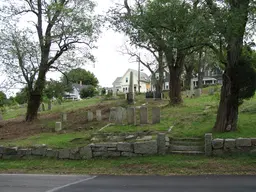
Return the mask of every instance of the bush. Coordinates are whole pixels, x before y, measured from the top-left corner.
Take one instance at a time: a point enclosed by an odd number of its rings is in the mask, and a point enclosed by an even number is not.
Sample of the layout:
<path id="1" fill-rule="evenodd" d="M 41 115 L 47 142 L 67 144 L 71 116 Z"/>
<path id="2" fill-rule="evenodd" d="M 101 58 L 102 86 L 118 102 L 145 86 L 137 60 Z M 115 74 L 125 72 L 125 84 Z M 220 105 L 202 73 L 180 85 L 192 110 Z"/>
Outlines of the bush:
<path id="1" fill-rule="evenodd" d="M 90 86 L 83 88 L 80 92 L 80 96 L 81 98 L 85 98 L 92 97 L 96 95 L 96 91 L 95 87 L 91 86 Z"/>
<path id="2" fill-rule="evenodd" d="M 150 92 L 146 92 L 146 98 L 154 98 L 154 95 L 152 91 L 148 91 Z"/>

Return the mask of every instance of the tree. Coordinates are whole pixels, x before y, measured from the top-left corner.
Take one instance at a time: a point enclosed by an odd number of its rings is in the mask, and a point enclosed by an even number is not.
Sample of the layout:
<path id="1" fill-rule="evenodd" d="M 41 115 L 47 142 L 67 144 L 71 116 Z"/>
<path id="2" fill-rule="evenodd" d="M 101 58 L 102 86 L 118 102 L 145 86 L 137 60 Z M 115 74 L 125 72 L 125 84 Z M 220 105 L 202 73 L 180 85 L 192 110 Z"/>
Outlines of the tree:
<path id="1" fill-rule="evenodd" d="M 92 72 L 91 74 L 91 72 L 81 68 L 75 68 L 77 69 L 73 69 L 66 73 L 65 74 L 62 79 L 63 82 L 67 84 L 70 83 L 78 83 L 78 85 L 81 81 L 83 85 L 91 85 L 95 87 L 99 84 L 98 80 Z"/>
<path id="2" fill-rule="evenodd" d="M 94 47 L 93 44 L 97 39 L 99 32 L 99 26 L 98 17 L 92 15 L 95 4 L 89 0 L 37 0 L 33 1 L 25 0 L 17 0 L 14 5 L 11 0 L 4 0 L 1 8 L 4 30 L 1 30 L 0 39 L 1 43 L 1 59 L 3 64 L 8 71 L 5 71 L 10 75 L 10 79 L 16 80 L 20 83 L 25 83 L 28 89 L 28 104 L 27 108 L 26 121 L 33 121 L 37 116 L 38 108 L 39 108 L 46 82 L 46 74 L 52 70 L 62 72 L 75 66 L 83 64 L 88 59 L 94 61 L 93 57 L 90 53 L 90 49 Z M 28 27 L 17 26 L 19 22 L 26 22 Z"/>
<path id="3" fill-rule="evenodd" d="M 91 86 L 88 86 L 84 88 L 80 91 L 80 96 L 81 98 L 85 98 L 92 97 L 96 95 L 96 91 L 95 87 L 90 85 Z"/>
<path id="4" fill-rule="evenodd" d="M 67 87 L 61 82 L 56 81 L 51 79 L 51 80 L 46 82 L 46 85 L 44 91 L 44 96 L 45 94 L 47 98 L 51 100 L 51 99 L 56 98 L 61 99 L 64 95 L 65 91 Z"/>
<path id="5" fill-rule="evenodd" d="M 104 88 L 102 88 L 101 93 L 101 95 L 106 95 L 106 89 Z"/>
<path id="6" fill-rule="evenodd" d="M 24 104 L 28 102 L 28 90 L 26 86 L 25 88 L 21 89 L 21 91 L 17 93 L 16 94 L 15 98 L 14 98 L 17 103 L 20 104 Z"/>
<path id="7" fill-rule="evenodd" d="M 0 108 L 2 108 L 6 102 L 7 98 L 4 92 L 0 91 Z"/>
<path id="8" fill-rule="evenodd" d="M 238 114 L 239 98 L 239 79 L 237 71 L 239 64 L 241 61 L 243 43 L 246 27 L 248 21 L 250 8 L 250 3 L 254 2 L 249 0 L 237 1 L 223 1 L 220 5 L 217 1 L 211 0 L 205 0 L 208 9 L 210 13 L 210 17 L 214 20 L 214 34 L 219 40 L 219 47 L 213 44 L 209 45 L 216 53 L 225 66 L 225 70 L 223 76 L 223 84 L 221 89 L 221 93 L 219 107 L 218 109 L 216 122 L 214 126 L 214 130 L 220 132 L 231 131 L 235 131 L 237 127 Z"/>

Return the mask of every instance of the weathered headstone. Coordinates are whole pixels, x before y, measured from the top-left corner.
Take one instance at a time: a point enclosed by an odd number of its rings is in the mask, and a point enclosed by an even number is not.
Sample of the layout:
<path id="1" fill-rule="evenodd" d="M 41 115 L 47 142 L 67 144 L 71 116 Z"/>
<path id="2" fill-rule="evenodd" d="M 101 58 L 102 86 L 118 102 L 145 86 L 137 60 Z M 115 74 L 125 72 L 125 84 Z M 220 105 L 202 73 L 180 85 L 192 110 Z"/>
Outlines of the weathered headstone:
<path id="1" fill-rule="evenodd" d="M 148 111 L 147 107 L 143 106 L 141 107 L 140 108 L 140 124 L 147 124 L 148 122 Z"/>
<path id="2" fill-rule="evenodd" d="M 102 119 L 101 110 L 96 110 L 96 117 L 97 121 L 101 121 Z"/>
<path id="3" fill-rule="evenodd" d="M 42 109 L 42 111 L 45 111 L 45 106 L 43 102 L 41 105 Z"/>
<path id="4" fill-rule="evenodd" d="M 207 156 L 211 156 L 212 154 L 212 133 L 206 133 L 205 136 L 205 155 Z"/>
<path id="5" fill-rule="evenodd" d="M 48 110 L 51 110 L 52 108 L 52 104 L 50 100 L 48 103 Z"/>
<path id="6" fill-rule="evenodd" d="M 133 104 L 134 102 L 134 89 L 133 76 L 133 72 L 130 72 L 130 76 L 129 91 L 127 95 L 127 98 L 128 104 Z"/>
<path id="7" fill-rule="evenodd" d="M 113 106 L 110 110 L 109 121 L 113 123 L 114 122 L 116 121 L 116 108 L 114 107 Z"/>
<path id="8" fill-rule="evenodd" d="M 158 153 L 158 154 L 163 155 L 166 153 L 166 141 L 165 137 L 166 137 L 164 133 L 159 133 L 157 136 Z"/>
<path id="9" fill-rule="evenodd" d="M 129 107 L 127 110 L 127 116 L 128 124 L 131 125 L 136 125 L 136 111 L 135 107 Z"/>
<path id="10" fill-rule="evenodd" d="M 124 111 L 125 109 L 121 107 L 117 107 L 116 112 L 116 124 L 123 124 L 124 118 Z"/>
<path id="11" fill-rule="evenodd" d="M 62 117 L 61 117 L 63 122 L 66 122 L 67 120 L 67 113 L 62 113 Z"/>
<path id="12" fill-rule="evenodd" d="M 209 88 L 208 93 L 209 95 L 213 95 L 214 93 L 214 88 Z"/>
<path id="13" fill-rule="evenodd" d="M 125 100 L 127 100 L 127 93 L 125 93 Z"/>
<path id="14" fill-rule="evenodd" d="M 56 122 L 55 125 L 55 131 L 58 132 L 62 130 L 62 122 Z"/>
<path id="15" fill-rule="evenodd" d="M 93 121 L 93 112 L 89 111 L 87 113 L 87 117 L 88 121 Z"/>
<path id="16" fill-rule="evenodd" d="M 202 89 L 198 88 L 200 89 L 196 89 L 195 92 L 195 97 L 200 97 L 202 93 Z"/>
<path id="17" fill-rule="evenodd" d="M 152 124 L 160 123 L 160 107 L 153 107 L 152 110 Z"/>

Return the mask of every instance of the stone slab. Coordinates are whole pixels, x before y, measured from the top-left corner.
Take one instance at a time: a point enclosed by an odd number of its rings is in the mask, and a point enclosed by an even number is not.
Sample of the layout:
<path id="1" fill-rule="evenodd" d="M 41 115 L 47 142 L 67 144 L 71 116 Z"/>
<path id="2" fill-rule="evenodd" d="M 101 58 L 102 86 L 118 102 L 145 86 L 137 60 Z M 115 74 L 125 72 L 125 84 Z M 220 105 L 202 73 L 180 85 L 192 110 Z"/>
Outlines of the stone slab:
<path id="1" fill-rule="evenodd" d="M 148 108 L 143 106 L 141 107 L 140 108 L 140 124 L 148 124 Z"/>
<path id="2" fill-rule="evenodd" d="M 236 145 L 236 140 L 234 139 L 225 139 L 224 144 L 224 149 L 227 150 L 234 150 Z"/>
<path id="3" fill-rule="evenodd" d="M 91 159 L 92 157 L 92 150 L 90 146 L 84 146 L 86 147 L 81 147 L 79 152 L 82 159 Z"/>
<path id="4" fill-rule="evenodd" d="M 218 138 L 213 140 L 212 141 L 212 147 L 215 149 L 219 149 L 223 148 L 224 143 L 224 139 L 220 139 Z"/>
<path id="5" fill-rule="evenodd" d="M 155 141 L 149 141 L 145 142 L 138 142 L 134 143 L 134 152 L 138 154 L 157 154 L 157 142 Z"/>
<path id="6" fill-rule="evenodd" d="M 58 158 L 61 159 L 69 159 L 70 154 L 70 150 L 68 149 L 63 149 L 59 150 Z"/>
<path id="7" fill-rule="evenodd" d="M 160 107 L 153 107 L 152 110 L 152 124 L 155 124 L 160 123 L 160 115 L 161 117 L 160 113 L 161 113 Z"/>
<path id="8" fill-rule="evenodd" d="M 117 150 L 120 151 L 129 152 L 133 152 L 133 145 L 130 143 L 118 143 L 117 146 Z"/>
<path id="9" fill-rule="evenodd" d="M 236 147 L 249 147 L 253 144 L 252 143 L 250 138 L 239 138 L 237 139 L 236 140 Z"/>
<path id="10" fill-rule="evenodd" d="M 127 120 L 129 125 L 136 125 L 136 109 L 133 107 L 129 107 L 127 110 Z"/>

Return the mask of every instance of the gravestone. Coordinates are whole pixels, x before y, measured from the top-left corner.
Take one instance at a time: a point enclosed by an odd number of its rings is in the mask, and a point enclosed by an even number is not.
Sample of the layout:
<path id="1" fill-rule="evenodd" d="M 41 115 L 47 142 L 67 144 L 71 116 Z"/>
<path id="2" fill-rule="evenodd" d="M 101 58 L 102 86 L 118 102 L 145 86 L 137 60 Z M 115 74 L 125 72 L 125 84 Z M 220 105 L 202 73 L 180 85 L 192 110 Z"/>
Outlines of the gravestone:
<path id="1" fill-rule="evenodd" d="M 109 121 L 112 122 L 112 123 L 116 121 L 116 107 L 112 107 L 110 110 Z"/>
<path id="2" fill-rule="evenodd" d="M 87 113 L 87 118 L 89 122 L 92 121 L 93 121 L 93 112 L 89 111 Z"/>
<path id="3" fill-rule="evenodd" d="M 45 111 L 45 106 L 43 102 L 41 105 L 42 109 L 42 111 Z"/>
<path id="4" fill-rule="evenodd" d="M 200 89 L 196 89 L 195 92 L 195 97 L 200 97 L 202 93 L 202 89 L 198 88 Z"/>
<path id="5" fill-rule="evenodd" d="M 126 109 L 125 109 L 121 107 L 117 107 L 116 110 L 116 124 L 123 124 L 123 123 L 125 119 L 126 113 Z"/>
<path id="6" fill-rule="evenodd" d="M 140 124 L 147 124 L 148 122 L 148 108 L 144 106 L 143 106 L 141 107 L 140 108 Z"/>
<path id="7" fill-rule="evenodd" d="M 127 93 L 125 93 L 125 100 L 127 100 Z"/>
<path id="8" fill-rule="evenodd" d="M 214 95 L 214 88 L 209 88 L 208 93 L 210 95 Z"/>
<path id="9" fill-rule="evenodd" d="M 136 111 L 135 107 L 129 107 L 127 110 L 127 116 L 128 124 L 131 125 L 136 125 Z"/>
<path id="10" fill-rule="evenodd" d="M 129 88 L 129 92 L 127 94 L 127 98 L 128 104 L 133 104 L 134 102 L 134 89 L 133 76 L 133 72 L 130 72 L 130 79 Z"/>
<path id="11" fill-rule="evenodd" d="M 51 110 L 52 108 L 52 104 L 50 100 L 48 103 L 48 110 Z"/>
<path id="12" fill-rule="evenodd" d="M 101 121 L 102 119 L 101 110 L 96 110 L 96 117 L 97 121 Z"/>
<path id="13" fill-rule="evenodd" d="M 160 123 L 160 107 L 153 107 L 152 110 L 152 124 Z"/>
<path id="14" fill-rule="evenodd" d="M 56 122 L 55 125 L 55 131 L 58 132 L 62 130 L 62 123 L 60 122 Z"/>
<path id="15" fill-rule="evenodd" d="M 62 121 L 65 122 L 67 121 L 67 113 L 62 113 Z"/>

